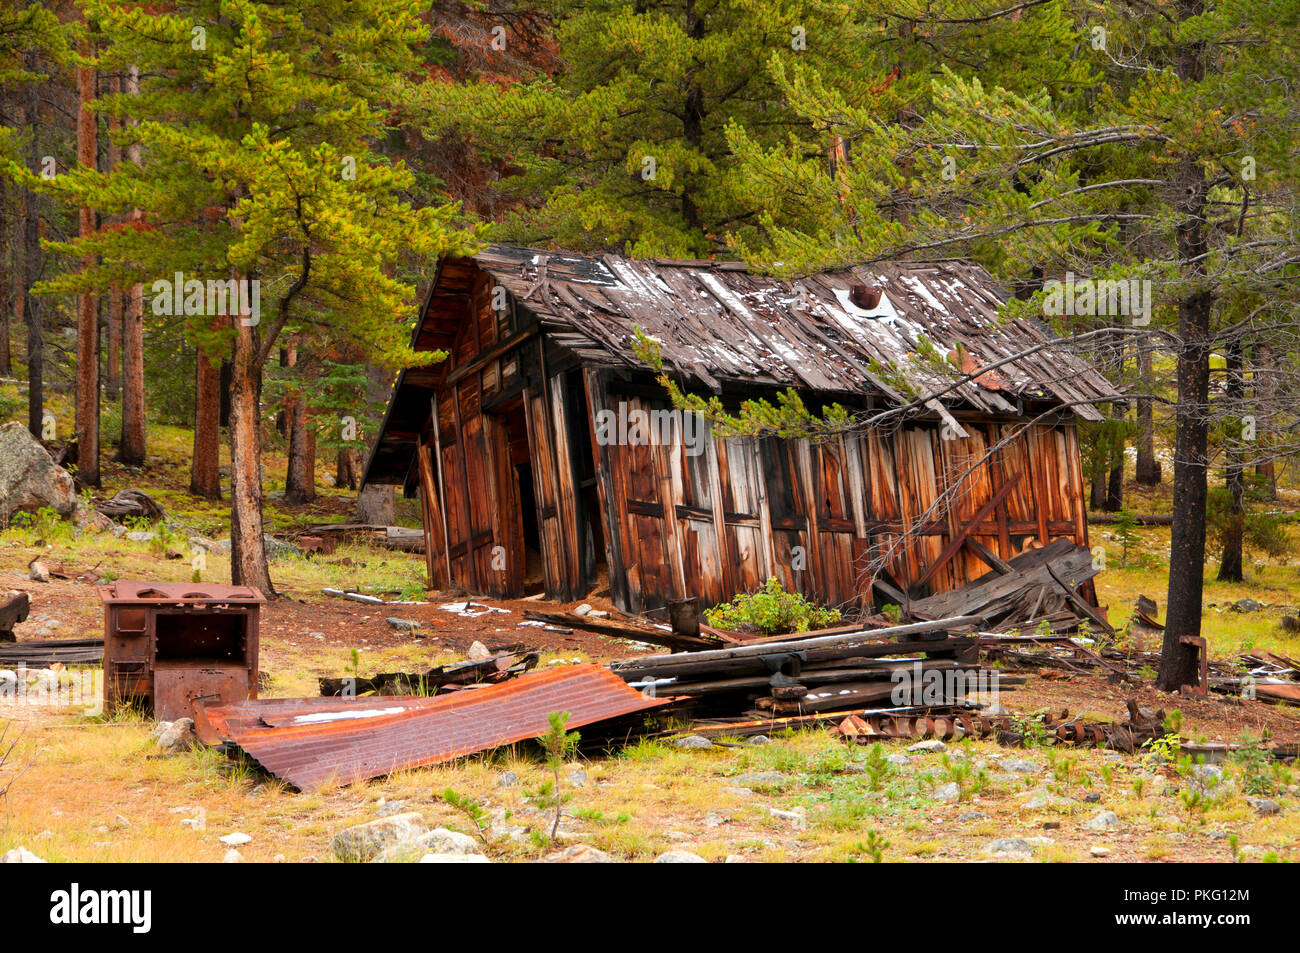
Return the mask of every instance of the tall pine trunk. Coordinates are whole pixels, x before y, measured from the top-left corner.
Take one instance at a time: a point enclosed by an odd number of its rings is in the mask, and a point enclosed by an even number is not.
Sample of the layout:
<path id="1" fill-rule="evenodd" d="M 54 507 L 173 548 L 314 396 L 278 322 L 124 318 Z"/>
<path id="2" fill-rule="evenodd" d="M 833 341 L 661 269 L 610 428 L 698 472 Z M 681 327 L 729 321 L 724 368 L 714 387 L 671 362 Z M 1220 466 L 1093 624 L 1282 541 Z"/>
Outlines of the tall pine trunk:
<path id="1" fill-rule="evenodd" d="M 307 403 L 301 387 L 290 391 L 284 402 L 284 413 L 285 425 L 288 436 L 288 456 L 285 487 L 285 502 L 289 505 L 303 505 L 315 499 L 315 435 L 310 425 Z M 300 366 L 298 342 L 294 340 L 288 344 L 285 355 L 285 366 L 296 369 L 295 379 L 300 385 L 308 368 Z"/>
<path id="2" fill-rule="evenodd" d="M 23 203 L 23 279 L 22 298 L 27 337 L 28 403 L 28 424 L 30 432 L 38 439 L 42 438 L 44 411 L 43 386 L 44 345 L 40 302 L 30 290 L 42 277 L 43 255 L 39 242 L 40 209 L 36 193 L 26 190 Z M 25 152 L 28 169 L 40 168 L 39 136 L 39 88 L 37 82 L 30 82 L 27 87 L 24 105 L 24 123 L 32 134 Z M 32 73 L 38 72 L 35 52 L 28 52 L 25 57 L 25 68 Z"/>
<path id="3" fill-rule="evenodd" d="M 99 453 L 99 321 L 97 296 L 89 291 L 78 294 L 77 353 L 75 417 L 77 436 L 77 478 L 83 485 L 100 486 Z M 79 105 L 77 117 L 77 139 L 78 161 L 82 167 L 93 170 L 97 168 L 97 123 L 90 106 L 96 95 L 96 73 L 91 67 L 77 66 L 76 73 Z M 92 208 L 82 205 L 79 209 L 79 233 L 82 238 L 92 237 L 96 230 L 96 215 Z M 87 256 L 82 265 L 88 272 L 96 266 L 95 256 Z M 92 53 L 88 43 L 80 50 L 85 57 Z"/>
<path id="4" fill-rule="evenodd" d="M 262 524 L 260 401 L 262 381 L 262 361 L 254 325 L 242 315 L 235 325 L 236 330 L 231 391 L 229 437 L 231 456 L 231 575 L 233 584 L 257 587 L 268 599 L 276 596 L 270 578 Z M 232 277 L 239 281 L 245 280 L 245 276 L 232 272 Z"/>
<path id="5" fill-rule="evenodd" d="M 10 320 L 11 310 L 16 304 L 18 299 L 16 288 L 19 272 L 18 262 L 16 258 L 16 243 L 12 249 L 7 241 L 0 249 L 0 376 L 7 377 L 12 376 L 12 361 L 10 341 Z M 4 181 L 0 179 L 0 238 L 6 236 L 10 227 L 9 198 Z M 9 258 L 14 253 L 14 260 L 11 265 Z"/>
<path id="6" fill-rule="evenodd" d="M 1245 475 L 1243 434 L 1229 434 L 1225 449 L 1225 484 L 1231 498 L 1230 507 L 1223 535 L 1223 549 L 1217 579 L 1226 582 L 1243 582 L 1243 542 L 1246 512 L 1245 501 Z M 1245 382 L 1242 341 L 1235 333 L 1225 348 L 1225 384 L 1224 397 L 1230 415 L 1238 416 L 1245 397 Z"/>
<path id="7" fill-rule="evenodd" d="M 115 287 L 110 290 L 108 298 L 107 337 L 107 351 L 104 370 L 104 396 L 111 400 L 119 399 L 121 391 L 121 354 L 124 301 L 121 289 Z M 116 170 L 122 162 L 121 146 L 113 136 L 121 130 L 121 120 L 112 116 L 108 121 L 109 136 L 108 153 L 109 170 Z M 121 80 L 118 74 L 109 79 L 110 91 L 115 94 L 121 93 Z"/>
<path id="8" fill-rule="evenodd" d="M 197 496 L 217 500 L 221 498 L 219 459 L 220 442 L 221 382 L 221 366 L 219 358 L 214 358 L 201 346 L 196 356 L 196 381 L 195 424 L 191 470 L 190 492 Z M 214 317 L 214 326 L 221 320 Z"/>
<path id="9" fill-rule="evenodd" d="M 1143 396 L 1139 396 L 1136 402 L 1138 429 L 1137 451 L 1135 477 L 1137 484 L 1151 486 L 1159 484 L 1161 479 L 1161 468 L 1155 454 L 1154 441 L 1154 401 L 1147 395 L 1151 394 L 1154 383 L 1152 369 L 1152 353 L 1150 341 L 1145 335 L 1138 340 L 1138 358 L 1139 388 Z"/>
<path id="10" fill-rule="evenodd" d="M 146 449 L 143 336 L 143 287 L 137 283 L 128 294 L 123 321 L 122 344 L 122 428 L 117 460 L 129 466 L 140 467 L 145 465 Z M 139 96 L 139 68 L 131 67 L 127 75 L 126 93 Z M 128 145 L 128 159 L 140 165 L 140 148 L 136 142 Z M 138 226 L 143 220 L 143 214 L 137 209 L 131 213 L 131 223 Z"/>

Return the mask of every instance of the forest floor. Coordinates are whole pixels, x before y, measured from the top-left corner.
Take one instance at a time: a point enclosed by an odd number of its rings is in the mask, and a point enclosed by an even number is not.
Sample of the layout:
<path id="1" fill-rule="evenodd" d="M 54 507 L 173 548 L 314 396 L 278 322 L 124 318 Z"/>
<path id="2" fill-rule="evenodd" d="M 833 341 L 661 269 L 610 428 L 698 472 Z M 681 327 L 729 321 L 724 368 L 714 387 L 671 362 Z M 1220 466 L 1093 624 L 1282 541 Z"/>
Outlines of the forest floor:
<path id="1" fill-rule="evenodd" d="M 1001 859 L 1084 861 L 1300 860 L 1300 779 L 1291 769 L 1250 759 L 1226 763 L 1219 783 L 1198 780 L 1187 767 L 1151 755 L 1049 747 L 1010 750 L 982 740 L 951 743 L 943 753 L 908 753 L 902 740 L 874 749 L 848 746 L 825 730 L 807 730 L 702 750 L 684 750 L 664 741 L 643 741 L 615 752 L 583 758 L 562 781 L 569 800 L 561 841 L 593 845 L 620 860 L 649 860 L 668 850 L 689 850 L 708 860 L 983 860 L 998 840 L 1019 839 Z M 546 772 L 534 746 L 523 745 L 356 785 L 302 794 L 208 750 L 163 756 L 153 741 L 150 721 L 0 703 L 0 721 L 19 742 L 0 767 L 0 788 L 21 771 L 0 804 L 0 853 L 20 844 L 51 861 L 216 861 L 228 851 L 218 837 L 240 831 L 253 839 L 239 850 L 246 861 L 331 861 L 330 837 L 339 830 L 397 809 L 421 812 L 426 824 L 469 830 L 468 821 L 440 797 L 449 788 L 482 804 L 498 821 L 485 852 L 494 860 L 533 860 L 552 851 L 547 818 L 534 795 Z M 466 619 L 440 608 L 455 596 L 423 591 L 423 557 L 345 544 L 329 556 L 288 555 L 271 564 L 280 597 L 266 607 L 261 631 L 262 697 L 314 695 L 318 676 L 387 671 L 409 671 L 463 658 L 468 645 L 526 642 L 542 650 L 541 666 L 627 657 L 645 648 L 580 632 L 567 635 L 519 625 L 536 600 L 482 600 L 506 611 Z M 153 494 L 183 527 L 142 541 L 48 525 L 0 531 L 0 589 L 23 588 L 32 596 L 32 616 L 16 630 L 20 639 L 101 636 L 102 610 L 95 585 L 104 578 L 190 579 L 186 533 L 226 536 L 225 506 L 196 501 L 185 492 L 188 433 L 155 427 L 145 474 L 106 467 L 104 495 L 132 486 Z M 1300 710 L 1220 696 L 1203 699 L 1116 687 L 1097 677 L 1035 677 L 1000 703 L 1013 712 L 1062 711 L 1118 720 L 1128 699 L 1181 714 L 1181 734 L 1197 740 L 1300 739 Z M 1279 627 L 1281 615 L 1300 609 L 1300 560 L 1251 564 L 1246 584 L 1207 582 L 1205 631 L 1215 658 L 1266 650 L 1300 656 L 1300 639 Z M 1139 593 L 1164 601 L 1169 529 L 1143 528 L 1121 564 L 1113 527 L 1095 525 L 1092 542 L 1107 547 L 1108 569 L 1097 578 L 1100 600 L 1119 626 Z M 279 531 L 347 517 L 353 494 L 327 487 L 310 507 L 288 508 L 275 496 L 283 459 L 268 457 L 268 529 Z M 418 604 L 375 606 L 322 596 L 325 586 L 383 593 Z M 1130 497 L 1136 512 L 1168 511 L 1167 486 Z M 39 554 L 48 567 L 75 578 L 33 583 L 26 567 Z M 421 623 L 416 635 L 396 631 L 383 620 L 394 615 Z M 214 556 L 203 579 L 228 582 L 228 568 Z M 1257 612 L 1232 612 L 1230 604 L 1247 596 L 1262 604 Z M 1268 797 L 1281 810 L 1263 814 L 1248 798 Z M 399 520 L 416 526 L 414 511 L 403 501 Z M 1282 505 L 1300 510 L 1292 493 Z"/>

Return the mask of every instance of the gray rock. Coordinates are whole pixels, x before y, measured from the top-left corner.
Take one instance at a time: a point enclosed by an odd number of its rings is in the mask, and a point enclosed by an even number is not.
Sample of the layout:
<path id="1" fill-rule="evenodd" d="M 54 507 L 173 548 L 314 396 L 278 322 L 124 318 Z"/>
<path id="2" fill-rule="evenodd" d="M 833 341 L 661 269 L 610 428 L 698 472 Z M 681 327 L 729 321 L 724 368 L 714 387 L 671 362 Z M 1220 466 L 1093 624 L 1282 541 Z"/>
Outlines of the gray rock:
<path id="1" fill-rule="evenodd" d="M 707 863 L 707 861 L 699 855 L 689 851 L 679 850 L 671 850 L 659 855 L 652 863 Z"/>
<path id="2" fill-rule="evenodd" d="M 582 767 L 573 767 L 568 770 L 566 777 L 570 785 L 574 787 L 583 787 L 587 785 L 588 781 L 588 774 Z"/>
<path id="3" fill-rule="evenodd" d="M 1090 855 L 1094 857 L 1101 858 L 1109 856 L 1111 852 L 1110 848 L 1098 845 L 1090 846 Z"/>
<path id="4" fill-rule="evenodd" d="M 1282 809 L 1279 803 L 1273 800 L 1264 798 L 1247 797 L 1246 800 L 1255 811 L 1262 815 L 1272 815 L 1279 814 Z"/>
<path id="5" fill-rule="evenodd" d="M 984 854 L 999 857 L 1028 858 L 1033 856 L 1033 845 L 1028 841 L 1022 838 L 1000 838 L 987 843 L 982 850 Z"/>
<path id="6" fill-rule="evenodd" d="M 127 533 L 126 538 L 133 542 L 149 542 L 157 538 L 157 533 L 149 531 L 132 531 Z"/>
<path id="7" fill-rule="evenodd" d="M 1236 612 L 1247 613 L 1256 612 L 1261 609 L 1260 603 L 1253 599 L 1249 598 L 1244 598 L 1232 603 L 1231 609 Z"/>
<path id="8" fill-rule="evenodd" d="M 915 743 L 906 749 L 910 752 L 927 753 L 939 753 L 947 750 L 947 746 L 943 741 L 936 739 L 930 739 Z"/>
<path id="9" fill-rule="evenodd" d="M 21 845 L 11 850 L 0 856 L 0 864 L 33 863 L 45 863 L 47 862 Z"/>
<path id="10" fill-rule="evenodd" d="M 502 773 L 497 779 L 496 784 L 499 787 L 513 787 L 518 785 L 519 781 L 517 774 L 513 771 L 508 770 Z"/>
<path id="11" fill-rule="evenodd" d="M 950 782 L 935 789 L 931 795 L 934 800 L 941 801 L 954 801 L 960 799 L 960 788 L 958 784 L 954 782 Z"/>
<path id="12" fill-rule="evenodd" d="M 701 825 L 706 828 L 715 828 L 727 823 L 729 819 L 717 813 L 708 813 L 701 821 Z"/>
<path id="13" fill-rule="evenodd" d="M 376 812 L 377 817 L 386 817 L 407 812 L 407 805 L 405 801 L 399 800 L 385 802 L 379 806 Z"/>
<path id="14" fill-rule="evenodd" d="M 338 859 L 351 862 L 364 862 L 372 860 L 388 849 L 399 844 L 416 841 L 425 831 L 420 813 L 411 812 L 378 819 L 340 831 L 331 839 L 331 848 Z"/>
<path id="15" fill-rule="evenodd" d="M 1043 771 L 1043 767 L 1029 760 L 1011 758 L 1002 758 L 997 764 L 1003 771 L 1016 774 L 1037 774 Z"/>
<path id="16" fill-rule="evenodd" d="M 605 852 L 586 844 L 576 844 L 547 855 L 541 859 L 541 863 L 613 863 L 613 858 Z"/>
<path id="17" fill-rule="evenodd" d="M 785 775 L 775 771 L 746 772 L 731 779 L 735 784 L 750 788 L 773 788 L 780 787 L 786 784 L 788 780 Z"/>
<path id="18" fill-rule="evenodd" d="M 421 623 L 416 620 L 412 620 L 395 617 L 388 617 L 385 621 L 389 626 L 398 631 L 407 632 L 416 631 L 421 628 Z"/>
<path id="19" fill-rule="evenodd" d="M 957 822 L 966 823 L 984 820 L 988 819 L 988 815 L 980 811 L 969 811 L 963 813 L 957 817 Z"/>
<path id="20" fill-rule="evenodd" d="M 482 642 L 476 641 L 472 643 L 467 652 L 467 659 L 470 661 L 485 661 L 493 656 Z"/>
<path id="21" fill-rule="evenodd" d="M 896 753 L 889 755 L 886 759 L 888 764 L 898 767 L 904 767 L 910 765 L 913 759 L 901 753 Z"/>
<path id="22" fill-rule="evenodd" d="M 219 837 L 219 842 L 228 847 L 235 848 L 251 843 L 253 838 L 248 834 L 240 832 L 236 832 Z"/>
<path id="23" fill-rule="evenodd" d="M 187 718 L 181 718 L 171 722 L 160 722 L 155 731 L 155 736 L 159 747 L 169 753 L 188 751 L 197 745 L 198 740 L 193 719 Z"/>
<path id="24" fill-rule="evenodd" d="M 1082 825 L 1083 829 L 1091 831 L 1104 831 L 1111 830 L 1118 827 L 1120 822 L 1118 817 L 1113 811 L 1102 811 L 1097 813 L 1094 817 Z"/>
<path id="25" fill-rule="evenodd" d="M 473 836 L 439 827 L 419 836 L 414 843 L 426 853 L 468 855 L 481 853 L 480 844 Z"/>
<path id="26" fill-rule="evenodd" d="M 1084 795 L 1081 799 L 1082 803 L 1095 804 L 1100 803 L 1102 799 L 1101 793 L 1091 792 Z"/>
<path id="27" fill-rule="evenodd" d="M 226 852 L 222 859 L 222 863 L 243 863 L 243 858 L 238 850 L 232 848 Z"/>
<path id="28" fill-rule="evenodd" d="M 1032 798 L 1023 805 L 1023 810 L 1035 811 L 1051 809 L 1061 807 L 1068 803 L 1061 798 L 1051 795 L 1043 795 Z"/>
<path id="29" fill-rule="evenodd" d="M 49 583 L 51 579 L 48 568 L 40 559 L 33 559 L 29 564 L 29 577 L 32 581 L 45 583 Z M 45 636 L 49 634 L 48 630 L 42 630 L 37 633 Z"/>
<path id="30" fill-rule="evenodd" d="M 712 741 L 701 736 L 695 735 L 688 735 L 674 739 L 674 743 L 676 747 L 686 749 L 711 749 L 715 747 Z"/>
<path id="31" fill-rule="evenodd" d="M 750 737 L 747 743 L 752 746 L 762 746 L 770 743 L 770 737 L 760 734 Z"/>
<path id="32" fill-rule="evenodd" d="M 0 426 L 0 520 L 7 523 L 13 513 L 20 511 L 35 512 L 43 508 L 51 508 L 64 518 L 71 516 L 76 508 L 77 498 L 72 476 L 56 463 L 44 446 L 32 436 L 24 424 L 14 421 Z"/>
<path id="33" fill-rule="evenodd" d="M 772 817 L 789 822 L 792 828 L 797 831 L 802 831 L 807 830 L 807 821 L 805 813 L 800 809 L 792 811 L 788 811 L 775 808 L 769 808 Z"/>

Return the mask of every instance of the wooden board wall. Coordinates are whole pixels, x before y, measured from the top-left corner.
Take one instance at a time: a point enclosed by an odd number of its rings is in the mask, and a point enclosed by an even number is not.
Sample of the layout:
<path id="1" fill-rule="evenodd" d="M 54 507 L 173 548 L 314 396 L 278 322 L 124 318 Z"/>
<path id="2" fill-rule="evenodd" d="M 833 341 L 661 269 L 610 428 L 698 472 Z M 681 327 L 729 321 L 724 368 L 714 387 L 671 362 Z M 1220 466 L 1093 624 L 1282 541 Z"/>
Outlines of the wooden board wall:
<path id="1" fill-rule="evenodd" d="M 615 601 L 628 611 L 649 611 L 677 598 L 697 596 L 707 605 L 759 587 L 769 575 L 827 605 L 862 605 L 869 591 L 869 569 L 882 569 L 904 587 L 923 577 L 962 532 L 1004 559 L 1063 535 L 1087 544 L 1077 444 L 1073 424 L 1034 425 L 965 422 L 968 438 L 944 439 L 938 424 L 812 441 L 705 438 L 703 452 L 693 457 L 685 451 L 678 423 L 668 444 L 616 443 L 596 448 L 604 491 L 603 513 Z M 604 409 L 622 415 L 666 409 L 663 404 L 639 396 L 617 394 L 596 370 L 585 373 L 593 415 Z M 987 564 L 963 547 L 947 559 L 916 594 L 949 590 L 989 571 Z M 977 527 L 966 526 L 1016 473 L 1021 480 Z M 1006 437 L 1010 442 L 990 455 L 989 447 Z"/>

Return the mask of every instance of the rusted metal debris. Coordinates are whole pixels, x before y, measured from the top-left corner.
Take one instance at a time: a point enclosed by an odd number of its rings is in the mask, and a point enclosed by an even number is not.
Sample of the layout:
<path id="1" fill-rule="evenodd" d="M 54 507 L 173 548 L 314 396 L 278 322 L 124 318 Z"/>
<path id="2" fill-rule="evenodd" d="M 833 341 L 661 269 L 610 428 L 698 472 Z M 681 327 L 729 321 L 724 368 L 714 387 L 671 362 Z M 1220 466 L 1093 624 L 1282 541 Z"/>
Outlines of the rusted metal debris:
<path id="1" fill-rule="evenodd" d="M 195 720 L 199 735 L 207 744 L 227 744 L 299 790 L 313 790 L 327 784 L 346 784 L 406 769 L 439 763 L 539 736 L 549 730 L 548 714 L 567 711 L 569 729 L 606 723 L 663 706 L 668 700 L 645 697 L 602 665 L 582 664 L 527 674 L 504 683 L 432 697 L 396 697 L 280 699 L 201 707 Z"/>
<path id="2" fill-rule="evenodd" d="M 990 738 L 1008 746 L 1024 746 L 1031 731 L 1036 739 L 1058 744 L 1103 747 L 1133 753 L 1148 742 L 1165 734 L 1165 712 L 1141 709 L 1131 698 L 1127 704 L 1129 718 L 1123 723 L 1110 723 L 1069 716 L 1068 712 L 1039 720 L 962 712 L 936 715 L 869 713 L 848 716 L 834 729 L 838 735 L 851 743 L 870 744 L 883 739 L 936 739 Z"/>
<path id="3" fill-rule="evenodd" d="M 411 695 L 428 695 L 480 685 L 496 684 L 523 674 L 536 666 L 541 656 L 536 650 L 497 651 L 490 658 L 434 667 L 422 673 L 383 673 L 370 678 L 344 677 L 339 678 L 323 677 L 319 679 L 322 697 L 355 697 L 370 694 L 388 696 Z"/>
<path id="4" fill-rule="evenodd" d="M 104 703 L 108 710 L 124 705 L 134 705 L 162 720 L 193 716 L 196 701 L 232 702 L 257 697 L 259 637 L 259 611 L 266 598 L 254 587 L 121 580 L 98 589 L 105 608 L 104 676 Z"/>

